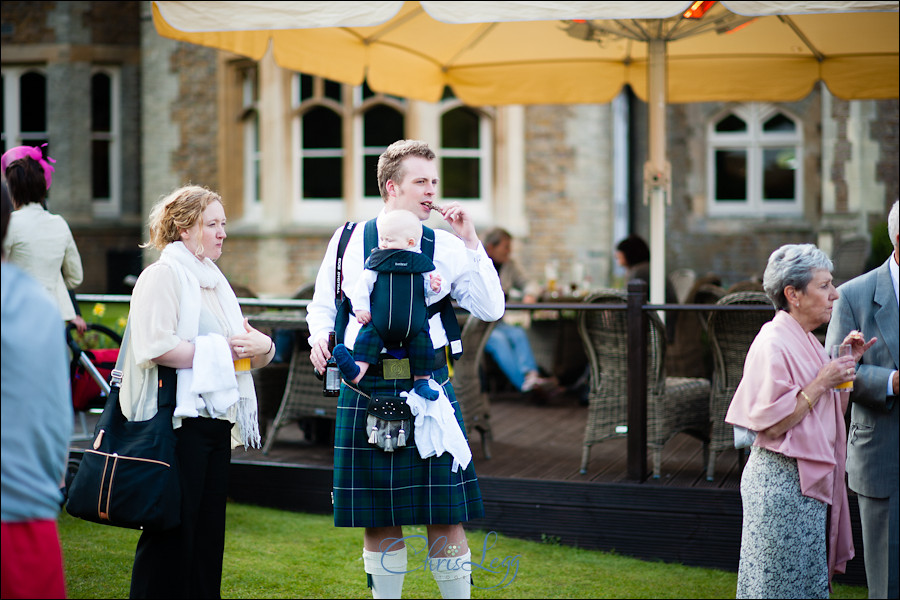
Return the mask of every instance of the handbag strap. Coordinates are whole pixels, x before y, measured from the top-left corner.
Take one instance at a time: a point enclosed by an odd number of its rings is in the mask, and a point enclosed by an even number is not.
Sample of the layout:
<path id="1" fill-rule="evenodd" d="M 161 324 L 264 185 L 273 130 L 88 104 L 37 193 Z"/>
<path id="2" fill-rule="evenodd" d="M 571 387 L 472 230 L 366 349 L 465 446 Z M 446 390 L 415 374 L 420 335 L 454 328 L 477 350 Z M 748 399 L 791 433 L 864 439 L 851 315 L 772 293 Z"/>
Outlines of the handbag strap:
<path id="1" fill-rule="evenodd" d="M 176 396 L 175 392 L 177 382 L 176 371 L 174 368 L 161 365 L 157 365 L 158 377 L 158 392 L 157 396 L 158 408 L 167 407 L 171 405 L 174 409 L 176 402 Z M 130 320 L 127 320 L 123 334 L 115 367 L 111 372 L 110 387 L 120 388 L 124 374 L 123 370 L 127 348 L 130 337 Z"/>
<path id="2" fill-rule="evenodd" d="M 125 350 L 130 337 L 130 320 L 127 320 L 120 345 L 115 367 L 111 372 L 110 387 L 120 387 L 122 379 L 124 374 L 122 369 L 124 365 L 126 351 Z"/>

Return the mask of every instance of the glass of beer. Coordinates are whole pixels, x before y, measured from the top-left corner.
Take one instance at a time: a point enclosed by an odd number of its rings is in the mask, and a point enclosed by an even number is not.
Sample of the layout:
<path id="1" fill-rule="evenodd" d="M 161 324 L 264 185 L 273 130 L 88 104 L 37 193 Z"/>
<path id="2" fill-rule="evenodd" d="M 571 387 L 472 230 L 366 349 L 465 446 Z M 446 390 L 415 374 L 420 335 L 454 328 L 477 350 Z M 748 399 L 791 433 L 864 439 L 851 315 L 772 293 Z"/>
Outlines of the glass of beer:
<path id="1" fill-rule="evenodd" d="M 852 346 L 849 344 L 837 344 L 830 347 L 830 358 L 835 359 L 846 356 L 852 356 Z M 834 389 L 838 391 L 853 391 L 853 380 L 849 380 L 845 382 L 837 385 Z"/>

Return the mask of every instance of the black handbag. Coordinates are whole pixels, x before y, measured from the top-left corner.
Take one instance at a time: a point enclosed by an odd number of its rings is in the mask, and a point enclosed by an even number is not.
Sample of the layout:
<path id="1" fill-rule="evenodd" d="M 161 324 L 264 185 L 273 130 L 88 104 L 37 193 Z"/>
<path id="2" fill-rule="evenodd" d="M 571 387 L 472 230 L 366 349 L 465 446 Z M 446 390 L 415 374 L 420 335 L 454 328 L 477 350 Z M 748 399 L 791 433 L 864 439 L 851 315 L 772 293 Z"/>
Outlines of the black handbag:
<path id="1" fill-rule="evenodd" d="M 387 452 L 392 452 L 399 448 L 405 447 L 412 437 L 413 417 L 411 409 L 402 397 L 385 397 L 372 395 L 367 405 L 366 431 L 368 435 L 368 443 L 375 445 Z"/>
<path id="2" fill-rule="evenodd" d="M 93 522 L 127 528 L 160 531 L 177 527 L 181 520 L 181 490 L 175 449 L 177 440 L 171 423 L 175 405 L 176 375 L 174 368 L 159 366 L 158 413 L 147 421 L 127 421 L 120 410 L 119 399 L 121 372 L 119 364 L 113 374 L 110 391 L 103 412 L 95 429 L 92 447 L 86 449 L 69 488 L 66 509 L 73 516 Z"/>

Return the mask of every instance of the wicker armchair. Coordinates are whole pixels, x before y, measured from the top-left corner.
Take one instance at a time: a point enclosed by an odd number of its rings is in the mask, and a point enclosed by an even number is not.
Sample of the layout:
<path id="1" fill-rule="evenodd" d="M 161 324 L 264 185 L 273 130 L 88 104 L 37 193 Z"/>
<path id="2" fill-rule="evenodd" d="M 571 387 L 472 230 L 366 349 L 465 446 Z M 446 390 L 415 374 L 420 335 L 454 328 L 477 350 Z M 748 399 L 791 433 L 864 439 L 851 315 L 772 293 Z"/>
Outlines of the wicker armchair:
<path id="1" fill-rule="evenodd" d="M 483 389 L 479 371 L 485 344 L 496 323 L 482 321 L 470 315 L 463 327 L 461 337 L 464 351 L 461 358 L 453 363 L 453 388 L 462 413 L 466 431 L 470 437 L 476 429 L 480 433 L 484 458 L 491 459 L 490 444 L 492 437 L 490 415 L 490 401 L 488 395 Z"/>
<path id="2" fill-rule="evenodd" d="M 310 419 L 304 430 L 316 437 L 326 429 L 320 426 L 324 422 L 331 427 L 331 423 L 336 419 L 336 398 L 322 396 L 323 383 L 316 376 L 310 358 L 311 349 L 307 341 L 309 333 L 306 329 L 295 330 L 293 348 L 283 395 L 277 414 L 268 429 L 265 442 L 262 449 L 263 454 L 267 454 L 274 443 L 280 428 L 303 419 Z M 314 283 L 300 287 L 294 295 L 294 299 L 310 299 L 314 291 Z"/>
<path id="3" fill-rule="evenodd" d="M 581 472 L 585 473 L 588 465 L 591 445 L 613 437 L 620 437 L 627 434 L 628 377 L 626 312 L 622 310 L 601 310 L 582 311 L 579 315 L 578 328 L 590 362 L 591 380 L 587 421 L 584 436 Z M 657 478 L 661 476 L 662 449 L 666 442 L 679 432 L 686 432 L 703 441 L 705 450 L 709 437 L 709 379 L 699 378 L 665 377 L 666 334 L 664 325 L 656 314 L 651 312 L 648 316 L 649 324 L 647 343 L 647 427 L 648 449 L 652 455 L 653 476 Z M 626 304 L 626 294 L 619 290 L 602 290 L 590 296 L 584 301 L 601 304 Z"/>
<path id="4" fill-rule="evenodd" d="M 707 331 L 708 311 L 694 311 L 680 316 L 676 323 L 674 341 L 667 346 L 666 361 L 666 371 L 669 376 L 711 379 L 713 371 L 712 353 L 709 347 Z M 705 283 L 694 286 L 690 291 L 685 304 L 715 304 L 726 292 L 717 285 Z"/>
<path id="5" fill-rule="evenodd" d="M 711 311 L 708 324 L 708 332 L 713 352 L 714 370 L 709 411 L 711 422 L 710 457 L 707 466 L 707 480 L 712 481 L 714 477 L 716 455 L 729 448 L 734 448 L 733 427 L 724 421 L 725 415 L 742 376 L 745 359 L 750 346 L 763 324 L 772 319 L 774 307 L 764 292 L 747 291 L 728 294 L 718 301 L 717 305 L 751 304 L 770 307 L 771 311 Z"/>

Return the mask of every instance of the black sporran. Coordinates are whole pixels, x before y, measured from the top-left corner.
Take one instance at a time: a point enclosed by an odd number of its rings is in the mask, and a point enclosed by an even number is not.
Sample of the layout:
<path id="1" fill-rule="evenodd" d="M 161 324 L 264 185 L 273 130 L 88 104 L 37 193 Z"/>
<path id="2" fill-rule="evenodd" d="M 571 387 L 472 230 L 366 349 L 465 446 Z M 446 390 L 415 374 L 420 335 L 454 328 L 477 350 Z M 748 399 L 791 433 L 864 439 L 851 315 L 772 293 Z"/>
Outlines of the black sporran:
<path id="1" fill-rule="evenodd" d="M 366 432 L 368 437 L 368 443 L 375 445 L 387 452 L 392 452 L 399 448 L 405 447 L 412 437 L 413 417 L 411 409 L 406 403 L 404 398 L 388 396 L 373 396 L 369 401 L 367 407 Z"/>

